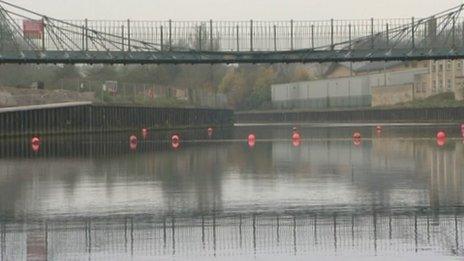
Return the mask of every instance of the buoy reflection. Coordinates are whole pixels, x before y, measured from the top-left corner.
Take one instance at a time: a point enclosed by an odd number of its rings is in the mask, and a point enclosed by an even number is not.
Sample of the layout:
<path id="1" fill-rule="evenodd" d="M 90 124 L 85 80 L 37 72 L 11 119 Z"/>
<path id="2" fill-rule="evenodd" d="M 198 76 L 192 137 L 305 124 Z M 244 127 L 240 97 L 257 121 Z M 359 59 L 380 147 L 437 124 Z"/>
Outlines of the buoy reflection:
<path id="1" fill-rule="evenodd" d="M 149 134 L 149 130 L 147 128 L 143 128 L 142 131 L 142 136 L 144 140 L 147 139 Z"/>
<path id="2" fill-rule="evenodd" d="M 180 147 L 180 135 L 176 134 L 174 134 L 173 136 L 172 134 L 171 140 L 171 144 L 173 149 L 179 149 Z"/>
<path id="3" fill-rule="evenodd" d="M 36 153 L 40 151 L 40 148 L 41 142 L 39 137 L 33 137 L 31 140 L 31 145 L 32 151 Z"/>
<path id="4" fill-rule="evenodd" d="M 436 136 L 436 141 L 438 146 L 441 147 L 445 146 L 446 145 L 447 137 L 446 133 L 443 131 L 439 131 Z"/>
<path id="5" fill-rule="evenodd" d="M 301 136 L 298 131 L 294 131 L 292 135 L 292 143 L 294 147 L 299 147 L 301 144 Z"/>
<path id="6" fill-rule="evenodd" d="M 135 135 L 131 135 L 129 139 L 129 142 L 130 148 L 133 152 L 134 151 L 137 149 L 138 145 L 138 139 Z"/>
<path id="7" fill-rule="evenodd" d="M 249 134 L 248 139 L 248 144 L 250 148 L 251 148 L 255 147 L 256 143 L 256 136 L 253 134 Z"/>

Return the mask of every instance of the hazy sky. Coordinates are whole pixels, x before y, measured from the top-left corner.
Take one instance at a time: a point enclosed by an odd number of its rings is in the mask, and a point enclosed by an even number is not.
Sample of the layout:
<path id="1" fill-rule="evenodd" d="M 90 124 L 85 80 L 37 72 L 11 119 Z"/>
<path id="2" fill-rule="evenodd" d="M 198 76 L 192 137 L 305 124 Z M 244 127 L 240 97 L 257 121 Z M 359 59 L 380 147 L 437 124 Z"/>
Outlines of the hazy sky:
<path id="1" fill-rule="evenodd" d="M 168 19 L 179 20 L 199 20 L 203 19 L 226 20 L 246 20 L 250 19 L 265 20 L 285 20 L 289 19 L 304 20 L 315 20 L 335 18 L 344 19 L 353 19 L 374 17 L 385 18 L 408 17 L 424 17 L 445 9 L 461 4 L 463 0 L 5 0 L 51 16 L 59 18 L 79 19 L 83 18 L 96 19 L 115 19 L 164 20 Z"/>

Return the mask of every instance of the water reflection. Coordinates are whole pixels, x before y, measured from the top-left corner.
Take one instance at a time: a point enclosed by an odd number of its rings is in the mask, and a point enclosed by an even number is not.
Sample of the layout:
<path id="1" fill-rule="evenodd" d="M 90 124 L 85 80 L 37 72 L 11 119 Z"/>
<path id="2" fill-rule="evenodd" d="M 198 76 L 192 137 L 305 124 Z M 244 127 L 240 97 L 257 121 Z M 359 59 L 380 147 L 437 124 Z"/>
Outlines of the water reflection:
<path id="1" fill-rule="evenodd" d="M 464 255 L 462 244 L 464 219 L 462 210 L 455 209 L 438 213 L 426 210 L 388 213 L 384 212 L 362 213 L 312 212 L 277 215 L 253 214 L 226 216 L 207 215 L 190 217 L 177 217 L 125 216 L 106 218 L 65 219 L 24 224 L 18 223 L 2 223 L 1 228 L 1 249 L 2 260 L 39 260 L 85 259 L 98 260 L 105 259 L 109 260 L 148 257 L 167 257 L 244 256 L 274 255 L 279 256 L 301 256 L 334 254 L 343 256 L 374 255 L 414 255 L 418 253 L 433 255 Z"/>
<path id="2" fill-rule="evenodd" d="M 176 150 L 172 148 L 170 132 L 151 132 L 146 140 L 139 138 L 135 152 L 130 147 L 130 134 L 104 136 L 58 137 L 42 137 L 40 152 L 34 154 L 27 139 L 3 140 L 0 146 L 0 218 L 1 228 L 0 247 L 2 260 L 35 258 L 42 259 L 126 259 L 132 257 L 203 257 L 289 255 L 303 256 L 326 255 L 406 255 L 425 254 L 442 256 L 463 254 L 464 194 L 463 167 L 464 146 L 453 127 L 448 129 L 449 137 L 446 146 L 438 147 L 434 138 L 435 127 L 384 127 L 380 136 L 374 127 L 300 127 L 301 139 L 299 146 L 294 146 L 291 127 L 282 126 L 270 128 L 254 128 L 257 139 L 253 149 L 248 146 L 247 138 L 253 126 L 227 130 L 215 130 L 211 140 L 206 130 L 180 133 L 182 146 Z M 363 137 L 361 145 L 356 147 L 351 140 L 353 131 L 360 131 Z"/>

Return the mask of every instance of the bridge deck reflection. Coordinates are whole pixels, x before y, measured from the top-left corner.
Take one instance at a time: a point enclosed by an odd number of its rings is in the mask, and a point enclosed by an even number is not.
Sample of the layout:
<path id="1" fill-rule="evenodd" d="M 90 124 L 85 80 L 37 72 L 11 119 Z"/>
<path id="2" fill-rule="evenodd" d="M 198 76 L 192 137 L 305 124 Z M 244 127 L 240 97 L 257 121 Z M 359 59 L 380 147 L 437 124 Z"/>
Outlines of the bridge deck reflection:
<path id="1" fill-rule="evenodd" d="M 405 256 L 419 253 L 429 255 L 463 255 L 464 251 L 462 242 L 464 221 L 464 209 L 452 209 L 440 213 L 427 210 L 403 210 L 396 212 L 343 213 L 333 211 L 283 214 L 260 214 L 208 215 L 189 217 L 124 216 L 107 218 L 98 217 L 55 220 L 21 223 L 1 223 L 1 255 L 3 260 L 7 257 L 12 260 L 23 260 L 27 257 L 42 256 L 54 260 L 60 260 L 74 258 L 104 259 L 138 257 L 199 256 L 233 256 L 294 255 L 298 256 L 313 255 L 336 255 L 342 252 L 344 256 L 357 255 L 394 255 Z"/>

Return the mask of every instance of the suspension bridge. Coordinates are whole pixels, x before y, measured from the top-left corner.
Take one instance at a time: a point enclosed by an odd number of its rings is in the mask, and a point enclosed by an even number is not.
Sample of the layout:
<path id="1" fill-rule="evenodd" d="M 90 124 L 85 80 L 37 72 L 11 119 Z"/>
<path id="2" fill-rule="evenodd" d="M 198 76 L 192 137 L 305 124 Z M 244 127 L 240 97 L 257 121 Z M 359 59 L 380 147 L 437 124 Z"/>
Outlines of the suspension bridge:
<path id="1" fill-rule="evenodd" d="M 0 0 L 0 64 L 58 64 L 201 64 L 230 63 L 294 63 L 417 60 L 464 59 L 464 20 L 462 16 L 463 4 L 425 18 L 348 20 L 306 21 L 212 21 L 146 21 L 68 20 L 57 19 L 2 0 Z"/>

